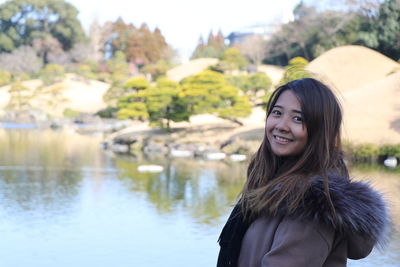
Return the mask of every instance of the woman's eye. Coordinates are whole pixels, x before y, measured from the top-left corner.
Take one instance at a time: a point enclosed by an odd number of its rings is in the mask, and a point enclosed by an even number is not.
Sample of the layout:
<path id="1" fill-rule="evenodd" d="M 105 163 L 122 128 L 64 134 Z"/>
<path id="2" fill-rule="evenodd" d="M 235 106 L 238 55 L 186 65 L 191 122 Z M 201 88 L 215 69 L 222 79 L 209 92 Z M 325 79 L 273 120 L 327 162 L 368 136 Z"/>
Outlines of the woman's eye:
<path id="1" fill-rule="evenodd" d="M 278 110 L 273 110 L 271 113 L 271 114 L 276 115 L 281 115 L 281 112 Z"/>
<path id="2" fill-rule="evenodd" d="M 303 122 L 303 121 L 302 117 L 298 116 L 294 116 L 296 117 L 293 117 L 293 120 L 297 122 Z"/>

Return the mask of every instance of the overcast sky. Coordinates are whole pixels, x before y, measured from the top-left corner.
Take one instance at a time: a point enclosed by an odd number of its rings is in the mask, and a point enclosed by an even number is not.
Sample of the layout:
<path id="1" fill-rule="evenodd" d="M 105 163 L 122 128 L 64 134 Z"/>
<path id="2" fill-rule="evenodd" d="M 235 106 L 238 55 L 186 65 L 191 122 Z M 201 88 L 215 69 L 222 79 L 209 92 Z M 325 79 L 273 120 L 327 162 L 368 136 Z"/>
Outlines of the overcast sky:
<path id="1" fill-rule="evenodd" d="M 289 14 L 295 5 L 300 0 L 282 0 L 278 1 L 274 0 L 67 0 L 79 10 L 79 18 L 82 23 L 84 28 L 87 30 L 95 17 L 102 23 L 109 20 L 115 21 L 121 15 L 125 22 L 131 22 L 137 27 L 145 21 L 151 30 L 158 26 L 169 44 L 183 54 L 189 57 L 198 42 L 200 34 L 206 39 L 211 29 L 217 30 L 221 29 L 224 35 L 228 35 L 232 31 L 242 30 L 255 25 L 261 25 L 276 24 L 288 19 Z M 0 0 L 0 4 L 6 1 Z"/>
<path id="2" fill-rule="evenodd" d="M 115 20 L 119 15 L 123 18 L 125 22 L 131 22 L 137 27 L 145 21 L 151 29 L 158 26 L 169 44 L 182 53 L 189 57 L 197 44 L 200 35 L 202 34 L 206 39 L 211 29 L 217 30 L 221 29 L 224 35 L 228 35 L 231 31 L 242 30 L 257 24 L 265 25 L 273 23 L 279 23 L 283 20 L 287 19 L 295 4 L 299 2 L 298 0 L 282 0 L 280 1 L 270 0 L 152 0 L 67 0 L 80 10 L 79 17 L 85 28 L 87 28 L 96 16 L 100 22 L 104 22 L 108 20 Z"/>

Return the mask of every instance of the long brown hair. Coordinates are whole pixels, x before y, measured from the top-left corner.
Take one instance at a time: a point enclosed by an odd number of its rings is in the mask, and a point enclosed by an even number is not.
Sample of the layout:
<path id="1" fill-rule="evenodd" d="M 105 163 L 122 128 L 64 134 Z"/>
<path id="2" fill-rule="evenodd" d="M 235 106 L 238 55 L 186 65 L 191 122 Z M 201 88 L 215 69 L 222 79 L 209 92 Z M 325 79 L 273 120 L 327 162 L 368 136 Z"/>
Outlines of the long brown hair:
<path id="1" fill-rule="evenodd" d="M 308 141 L 304 150 L 299 156 L 279 157 L 273 153 L 265 133 L 262 143 L 250 162 L 247 173 L 247 180 L 241 194 L 241 205 L 247 218 L 253 219 L 264 213 L 275 214 L 283 205 L 290 214 L 300 205 L 312 179 L 317 176 L 323 177 L 326 196 L 334 217 L 336 217 L 334 208 L 329 194 L 328 181 L 328 174 L 332 173 L 347 178 L 348 172 L 343 160 L 340 137 L 342 118 L 341 106 L 330 88 L 315 79 L 306 78 L 293 81 L 281 86 L 274 91 L 267 105 L 267 117 L 269 116 L 279 96 L 286 90 L 291 90 L 299 100 L 303 115 L 304 125 L 307 129 Z"/>

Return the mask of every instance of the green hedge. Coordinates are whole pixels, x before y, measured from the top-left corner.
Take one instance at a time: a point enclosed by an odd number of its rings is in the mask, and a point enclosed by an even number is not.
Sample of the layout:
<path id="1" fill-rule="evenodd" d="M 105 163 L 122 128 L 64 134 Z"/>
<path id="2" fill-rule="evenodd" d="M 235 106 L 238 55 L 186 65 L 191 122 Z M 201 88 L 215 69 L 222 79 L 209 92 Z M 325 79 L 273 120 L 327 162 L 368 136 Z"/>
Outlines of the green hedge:
<path id="1" fill-rule="evenodd" d="M 345 153 L 347 160 L 351 162 L 360 163 L 370 163 L 382 161 L 388 157 L 392 156 L 400 159 L 400 144 L 387 144 L 379 146 L 374 144 L 357 144 L 343 143 L 343 149 Z"/>

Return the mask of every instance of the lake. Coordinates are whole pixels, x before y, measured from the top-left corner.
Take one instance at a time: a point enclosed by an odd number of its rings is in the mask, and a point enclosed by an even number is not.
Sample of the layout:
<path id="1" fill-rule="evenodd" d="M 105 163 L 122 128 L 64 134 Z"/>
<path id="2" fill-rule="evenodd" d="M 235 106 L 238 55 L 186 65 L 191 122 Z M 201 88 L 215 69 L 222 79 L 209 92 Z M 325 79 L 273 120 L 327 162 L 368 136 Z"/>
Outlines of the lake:
<path id="1" fill-rule="evenodd" d="M 171 266 L 192 266 L 196 267 L 215 266 L 218 250 L 217 238 L 243 183 L 246 171 L 246 163 L 204 161 L 183 159 L 151 158 L 116 155 L 100 148 L 101 136 L 85 136 L 70 132 L 28 129 L 0 129 L 0 237 L 0 252 L 1 266 L 12 267 L 58 267 L 85 266 L 107 267 L 142 266 L 146 267 Z M 384 192 L 391 204 L 396 227 L 400 226 L 400 172 L 365 166 L 351 170 L 355 179 L 368 180 L 375 187 Z M 400 234 L 394 234 L 385 251 L 374 250 L 367 259 L 349 262 L 349 266 L 400 266 Z M 141 164 L 151 164 L 164 165 L 163 173 L 139 173 L 136 168 Z"/>

